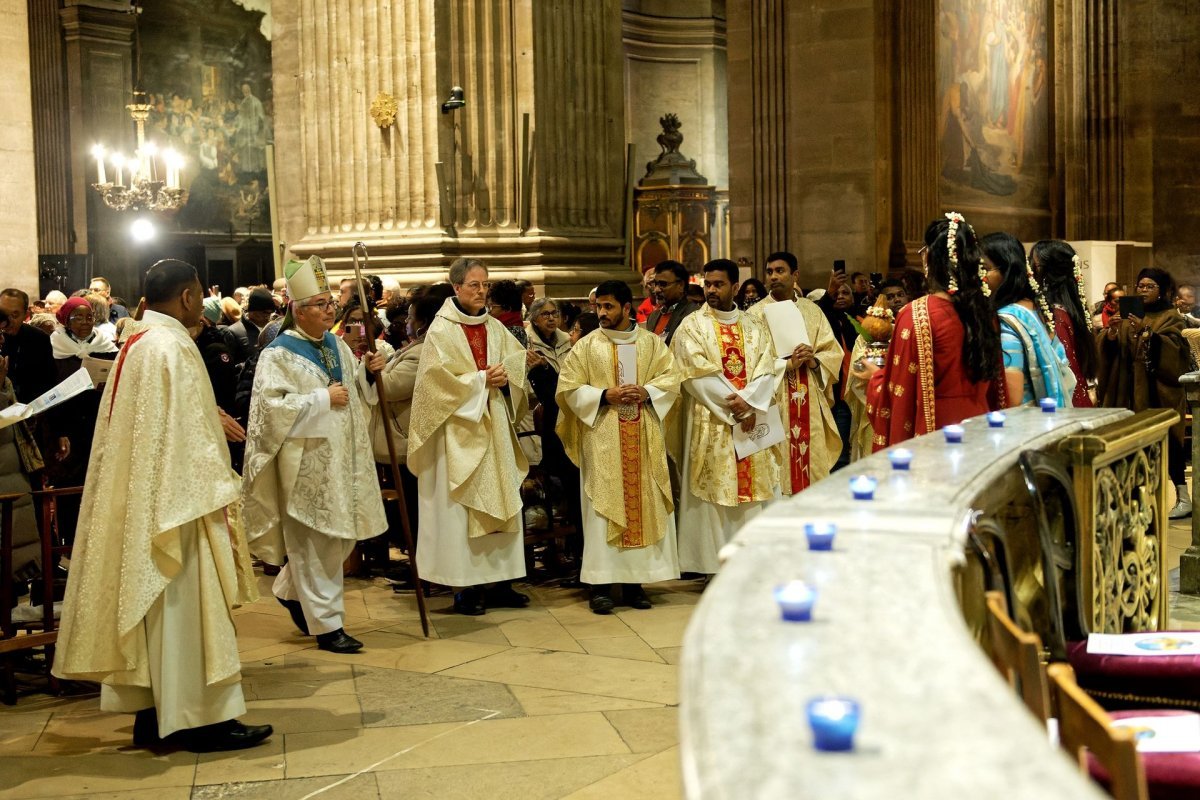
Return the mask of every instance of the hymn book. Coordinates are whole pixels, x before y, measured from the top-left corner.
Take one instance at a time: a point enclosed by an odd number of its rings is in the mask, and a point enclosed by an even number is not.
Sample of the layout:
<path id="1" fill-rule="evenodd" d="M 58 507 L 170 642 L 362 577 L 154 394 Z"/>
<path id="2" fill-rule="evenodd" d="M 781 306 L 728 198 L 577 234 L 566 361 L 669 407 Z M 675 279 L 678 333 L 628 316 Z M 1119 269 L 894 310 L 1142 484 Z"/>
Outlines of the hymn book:
<path id="1" fill-rule="evenodd" d="M 94 387 L 91 377 L 86 367 L 81 368 L 56 386 L 28 404 L 15 403 L 7 408 L 0 411 L 0 429 L 37 415 L 74 397 L 85 391 Z"/>
<path id="2" fill-rule="evenodd" d="M 789 358 L 798 345 L 811 345 L 811 341 L 804 318 L 798 307 L 792 302 L 784 301 L 764 305 L 764 317 L 779 358 Z"/>

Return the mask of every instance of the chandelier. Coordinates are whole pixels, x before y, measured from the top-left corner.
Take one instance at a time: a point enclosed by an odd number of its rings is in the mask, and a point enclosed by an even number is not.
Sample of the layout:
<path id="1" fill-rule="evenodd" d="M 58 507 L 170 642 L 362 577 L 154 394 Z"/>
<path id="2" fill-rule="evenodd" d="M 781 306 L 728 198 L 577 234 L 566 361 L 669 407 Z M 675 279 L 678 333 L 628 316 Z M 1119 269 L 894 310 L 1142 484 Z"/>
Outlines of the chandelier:
<path id="1" fill-rule="evenodd" d="M 93 186 L 108 207 L 118 211 L 175 211 L 186 202 L 187 191 L 180 186 L 180 172 L 184 164 L 184 158 L 171 148 L 160 152 L 155 142 L 146 142 L 144 127 L 152 107 L 143 93 L 134 92 L 134 102 L 125 106 L 136 125 L 137 148 L 130 159 L 120 152 L 109 153 L 103 144 L 93 146 L 92 154 L 96 161 L 97 181 Z M 106 156 L 115 172 L 110 182 L 106 169 Z"/>

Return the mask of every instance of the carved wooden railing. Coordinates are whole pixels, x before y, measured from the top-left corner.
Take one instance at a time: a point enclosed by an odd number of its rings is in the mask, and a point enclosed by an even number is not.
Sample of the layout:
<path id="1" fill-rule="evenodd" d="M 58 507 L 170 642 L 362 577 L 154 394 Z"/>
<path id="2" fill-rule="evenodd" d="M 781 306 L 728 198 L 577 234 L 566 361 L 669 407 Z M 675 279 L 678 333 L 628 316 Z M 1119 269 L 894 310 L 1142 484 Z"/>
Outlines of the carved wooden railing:
<path id="1" fill-rule="evenodd" d="M 1079 585 L 1091 588 L 1079 590 L 1080 620 L 1086 632 L 1109 633 L 1163 629 L 1168 626 L 1168 586 L 1165 552 L 1167 539 L 1166 494 L 1166 440 L 1170 427 L 1178 422 L 1178 414 L 1165 408 L 1139 413 L 1097 429 L 1065 437 L 1057 446 L 1071 461 L 1076 505 Z"/>

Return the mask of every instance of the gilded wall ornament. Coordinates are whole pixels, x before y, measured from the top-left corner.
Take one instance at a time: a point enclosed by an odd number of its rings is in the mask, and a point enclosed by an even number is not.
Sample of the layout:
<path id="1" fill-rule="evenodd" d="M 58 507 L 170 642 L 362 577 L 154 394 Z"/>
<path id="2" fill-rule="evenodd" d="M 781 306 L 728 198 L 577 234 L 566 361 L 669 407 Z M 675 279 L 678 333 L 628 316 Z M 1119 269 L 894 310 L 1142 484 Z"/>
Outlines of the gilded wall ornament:
<path id="1" fill-rule="evenodd" d="M 384 92 L 379 92 L 371 103 L 369 111 L 372 117 L 379 128 L 384 129 L 391 127 L 395 122 L 398 111 L 398 105 L 394 96 Z"/>

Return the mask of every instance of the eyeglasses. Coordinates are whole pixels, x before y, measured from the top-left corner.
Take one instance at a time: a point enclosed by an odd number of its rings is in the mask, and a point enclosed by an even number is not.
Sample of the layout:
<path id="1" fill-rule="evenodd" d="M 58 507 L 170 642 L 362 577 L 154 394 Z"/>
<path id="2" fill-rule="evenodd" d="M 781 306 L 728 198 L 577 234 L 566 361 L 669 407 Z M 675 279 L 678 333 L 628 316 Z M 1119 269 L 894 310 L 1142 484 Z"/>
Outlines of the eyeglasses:
<path id="1" fill-rule="evenodd" d="M 484 282 L 475 281 L 459 285 L 472 291 L 487 290 L 491 288 L 491 282 Z"/>
<path id="2" fill-rule="evenodd" d="M 71 323 L 94 323 L 94 316 L 90 314 L 86 315 L 72 315 L 67 319 Z"/>
<path id="3" fill-rule="evenodd" d="M 540 318 L 555 318 L 560 316 L 560 312 L 556 310 L 548 310 L 542 311 L 537 315 Z"/>
<path id="4" fill-rule="evenodd" d="M 336 301 L 332 300 L 325 300 L 314 303 L 306 303 L 301 305 L 301 308 L 310 308 L 325 312 L 336 308 Z"/>
<path id="5" fill-rule="evenodd" d="M 1160 288 L 1157 283 L 1146 281 L 1140 282 L 1136 285 L 1136 290 L 1156 290 Z"/>

